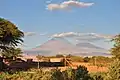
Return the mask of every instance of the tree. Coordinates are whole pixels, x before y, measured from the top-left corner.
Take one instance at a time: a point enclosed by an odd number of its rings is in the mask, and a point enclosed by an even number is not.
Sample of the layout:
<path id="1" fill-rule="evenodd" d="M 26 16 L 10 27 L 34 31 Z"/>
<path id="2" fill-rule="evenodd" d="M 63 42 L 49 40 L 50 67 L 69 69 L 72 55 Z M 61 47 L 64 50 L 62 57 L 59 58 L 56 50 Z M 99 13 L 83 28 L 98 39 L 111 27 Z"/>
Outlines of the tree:
<path id="1" fill-rule="evenodd" d="M 17 44 L 19 44 L 24 41 L 23 40 L 22 38 L 24 37 L 24 33 L 18 29 L 19 28 L 15 26 L 17 25 L 15 25 L 11 22 L 2 18 L 0 18 L 0 49 L 2 50 L 6 50 L 10 47 L 15 47 L 19 45 Z"/>
<path id="2" fill-rule="evenodd" d="M 120 80 L 120 61 L 118 59 L 116 60 L 110 65 L 108 75 L 108 80 Z"/>
<path id="3" fill-rule="evenodd" d="M 109 68 L 108 76 L 108 80 L 120 80 L 120 34 L 116 36 L 115 37 L 115 38 L 111 40 L 114 41 L 114 46 L 111 50 L 111 54 L 116 58 L 114 58 L 115 60 L 114 61 Z"/>
<path id="4" fill-rule="evenodd" d="M 114 47 L 110 50 L 112 55 L 116 58 L 120 60 L 120 34 L 118 35 L 116 35 L 112 40 L 114 43 Z"/>
<path id="5" fill-rule="evenodd" d="M 84 59 L 84 62 L 89 62 L 90 58 L 88 57 L 84 57 L 83 61 Z"/>
<path id="6" fill-rule="evenodd" d="M 59 70 L 61 69 L 55 68 L 57 69 L 53 69 L 51 70 L 52 74 L 51 79 L 49 80 L 64 80 L 64 78 L 61 71 Z"/>
<path id="7" fill-rule="evenodd" d="M 75 69 L 73 69 L 70 67 L 68 68 L 64 71 L 62 72 L 64 77 L 64 80 L 75 80 Z"/>
<path id="8" fill-rule="evenodd" d="M 80 66 L 82 65 L 78 66 L 75 72 L 75 77 L 76 79 L 74 80 L 91 80 L 91 78 L 89 74 L 88 75 L 88 71 L 86 67 L 84 66 Z"/>
<path id="9" fill-rule="evenodd" d="M 57 54 L 56 57 L 59 58 L 63 57 L 65 56 L 61 54 Z"/>
<path id="10" fill-rule="evenodd" d="M 21 54 L 23 53 L 21 49 L 19 48 L 10 48 L 6 51 L 7 50 L 3 50 L 2 55 L 3 56 L 7 57 L 12 58 L 15 60 L 17 57 L 21 57 L 22 55 Z"/>

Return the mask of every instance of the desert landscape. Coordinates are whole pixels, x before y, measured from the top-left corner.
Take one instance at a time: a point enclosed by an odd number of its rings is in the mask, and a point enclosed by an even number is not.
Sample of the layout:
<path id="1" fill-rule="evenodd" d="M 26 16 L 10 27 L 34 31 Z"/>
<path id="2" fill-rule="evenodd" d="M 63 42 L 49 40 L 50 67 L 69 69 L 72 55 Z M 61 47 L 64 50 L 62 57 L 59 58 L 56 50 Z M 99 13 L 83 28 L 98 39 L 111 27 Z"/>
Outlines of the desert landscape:
<path id="1" fill-rule="evenodd" d="M 0 0 L 0 58 L 0 80 L 120 80 L 120 21 L 120 4 L 119 6 L 120 0 L 33 0 L 13 0 L 15 1 L 7 0 Z"/>

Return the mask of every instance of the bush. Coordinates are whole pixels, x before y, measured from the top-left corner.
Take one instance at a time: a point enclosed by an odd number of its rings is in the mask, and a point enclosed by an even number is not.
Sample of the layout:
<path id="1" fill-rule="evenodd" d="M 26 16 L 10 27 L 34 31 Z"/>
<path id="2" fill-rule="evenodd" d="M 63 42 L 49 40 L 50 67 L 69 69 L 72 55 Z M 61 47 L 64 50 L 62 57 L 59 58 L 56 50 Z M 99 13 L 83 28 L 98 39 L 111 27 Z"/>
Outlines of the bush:
<path id="1" fill-rule="evenodd" d="M 115 60 L 111 65 L 109 68 L 108 77 L 109 80 L 120 80 L 120 60 Z"/>
<path id="2" fill-rule="evenodd" d="M 32 71 L 23 72 L 19 72 L 12 74 L 4 73 L 0 75 L 0 77 L 1 75 L 0 80 L 51 80 L 51 76 L 52 76 L 51 72 L 47 71 L 39 70 L 35 71 L 31 70 Z"/>
<path id="3" fill-rule="evenodd" d="M 84 57 L 83 61 L 84 59 L 84 62 L 89 62 L 90 58 L 86 57 Z"/>
<path id="4" fill-rule="evenodd" d="M 64 71 L 63 72 L 64 80 L 75 80 L 75 70 L 71 68 L 69 68 Z"/>
<path id="5" fill-rule="evenodd" d="M 2 71 L 8 67 L 6 66 L 8 65 L 4 64 L 4 62 L 0 61 L 0 71 Z"/>
<path id="6" fill-rule="evenodd" d="M 107 80 L 106 77 L 107 79 L 106 75 L 107 77 L 107 73 L 102 72 L 99 72 L 95 73 L 90 73 L 90 75 L 92 79 L 93 80 Z"/>
<path id="7" fill-rule="evenodd" d="M 80 66 L 76 69 L 75 74 L 75 80 L 90 80 L 91 78 L 89 74 L 88 75 L 88 71 L 86 67 L 84 66 Z"/>
<path id="8" fill-rule="evenodd" d="M 61 71 L 59 70 L 61 69 L 56 69 L 58 68 L 51 70 L 52 73 L 51 80 L 64 80 L 64 78 Z"/>
<path id="9" fill-rule="evenodd" d="M 101 73 L 103 72 L 99 73 L 91 73 L 89 74 L 86 67 L 84 66 L 78 66 L 78 68 L 76 69 L 69 68 L 62 72 L 58 68 L 50 70 L 40 69 L 32 69 L 28 71 L 24 72 L 23 71 L 14 73 L 15 74 L 4 73 L 0 74 L 0 80 L 120 80 L 115 78 L 116 79 L 111 78 L 113 79 L 109 78 L 109 79 L 105 76 L 107 76 L 107 73 Z"/>

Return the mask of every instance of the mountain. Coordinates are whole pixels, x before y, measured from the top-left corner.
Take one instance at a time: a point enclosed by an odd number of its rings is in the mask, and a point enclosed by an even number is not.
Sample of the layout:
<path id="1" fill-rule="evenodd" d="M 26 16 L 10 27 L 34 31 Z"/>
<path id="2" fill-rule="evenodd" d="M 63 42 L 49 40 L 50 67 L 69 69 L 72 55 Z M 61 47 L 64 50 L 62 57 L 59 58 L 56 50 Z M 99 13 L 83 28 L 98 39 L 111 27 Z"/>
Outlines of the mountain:
<path id="1" fill-rule="evenodd" d="M 47 55 L 47 56 L 51 55 L 55 55 L 60 53 L 65 54 L 70 54 L 75 55 L 86 56 L 97 55 L 94 53 L 99 53 L 99 55 L 104 56 L 103 52 L 104 53 L 107 51 L 103 49 L 95 46 L 89 43 L 80 43 L 76 45 L 71 44 L 70 42 L 63 38 L 53 38 L 49 40 L 45 43 L 39 46 L 37 46 L 37 47 L 30 50 L 26 50 L 25 53 L 27 53 L 35 55 L 39 54 L 42 55 Z"/>
<path id="2" fill-rule="evenodd" d="M 78 46 L 73 45 L 65 39 L 63 38 L 53 38 L 49 40 L 45 43 L 39 46 L 37 46 L 37 47 L 32 49 L 32 51 L 48 51 L 50 54 L 50 52 L 55 53 L 63 52 L 64 53 L 71 52 L 75 52 L 80 50 L 80 48 L 76 47 Z"/>
<path id="3" fill-rule="evenodd" d="M 98 49 L 105 50 L 104 48 L 99 47 L 87 42 L 84 42 L 76 44 L 77 47 L 88 48 L 94 49 Z"/>

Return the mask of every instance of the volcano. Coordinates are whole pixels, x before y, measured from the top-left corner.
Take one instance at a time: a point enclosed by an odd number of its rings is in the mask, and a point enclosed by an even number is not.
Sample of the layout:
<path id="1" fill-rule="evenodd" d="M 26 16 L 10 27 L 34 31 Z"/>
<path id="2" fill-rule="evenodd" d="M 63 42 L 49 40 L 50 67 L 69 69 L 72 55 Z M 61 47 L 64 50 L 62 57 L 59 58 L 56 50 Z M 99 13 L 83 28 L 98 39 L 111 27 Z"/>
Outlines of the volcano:
<path id="1" fill-rule="evenodd" d="M 38 54 L 43 55 L 47 55 L 47 56 L 51 55 L 55 55 L 60 53 L 63 54 L 68 54 L 77 55 L 84 56 L 95 55 L 93 56 L 98 55 L 94 53 L 99 53 L 100 56 L 104 55 L 103 56 L 107 54 L 105 54 L 106 50 L 102 49 L 104 48 L 96 47 L 96 46 L 89 43 L 80 43 L 76 45 L 74 45 L 67 40 L 63 38 L 53 38 L 49 40 L 43 44 L 32 49 L 27 51 L 25 51 L 25 53 Z"/>

